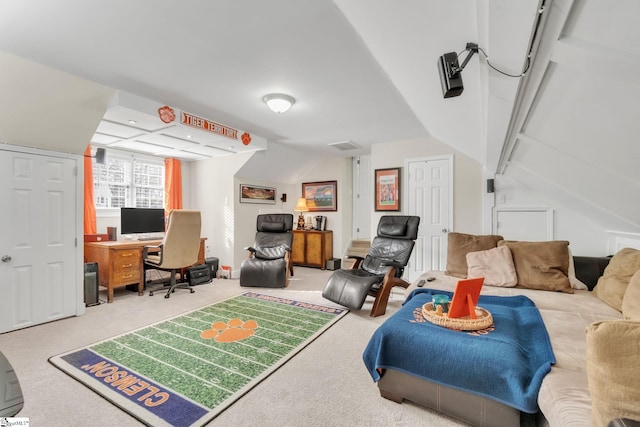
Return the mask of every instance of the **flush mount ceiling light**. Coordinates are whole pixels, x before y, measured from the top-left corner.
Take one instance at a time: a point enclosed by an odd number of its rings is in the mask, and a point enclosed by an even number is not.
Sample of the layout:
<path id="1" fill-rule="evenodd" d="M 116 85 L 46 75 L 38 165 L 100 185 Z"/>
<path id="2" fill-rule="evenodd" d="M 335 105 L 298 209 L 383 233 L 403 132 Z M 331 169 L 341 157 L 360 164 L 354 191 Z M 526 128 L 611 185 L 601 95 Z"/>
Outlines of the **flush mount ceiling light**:
<path id="1" fill-rule="evenodd" d="M 285 112 L 295 103 L 295 99 L 289 95 L 283 94 L 268 94 L 263 97 L 263 100 L 272 111 L 277 113 L 281 113 Z"/>

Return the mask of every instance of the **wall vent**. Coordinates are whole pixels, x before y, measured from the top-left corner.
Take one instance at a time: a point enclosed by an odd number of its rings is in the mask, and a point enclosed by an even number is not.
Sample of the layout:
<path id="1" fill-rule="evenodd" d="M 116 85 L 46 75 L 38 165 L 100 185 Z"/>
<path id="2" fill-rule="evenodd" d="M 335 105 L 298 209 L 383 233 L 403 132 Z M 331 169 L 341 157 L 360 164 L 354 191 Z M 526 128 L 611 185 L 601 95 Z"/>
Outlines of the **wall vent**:
<path id="1" fill-rule="evenodd" d="M 342 142 L 331 143 L 327 145 L 331 146 L 342 151 L 353 150 L 351 149 L 361 148 L 359 145 L 351 141 L 340 141 Z"/>

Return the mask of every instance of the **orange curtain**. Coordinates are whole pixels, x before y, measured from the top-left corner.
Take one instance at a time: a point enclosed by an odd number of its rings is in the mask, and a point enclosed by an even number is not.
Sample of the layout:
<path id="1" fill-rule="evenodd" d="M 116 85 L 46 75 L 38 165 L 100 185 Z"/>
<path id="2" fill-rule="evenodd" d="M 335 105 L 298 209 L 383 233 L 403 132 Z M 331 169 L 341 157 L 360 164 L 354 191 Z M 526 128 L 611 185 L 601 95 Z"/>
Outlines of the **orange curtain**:
<path id="1" fill-rule="evenodd" d="M 167 212 L 172 209 L 182 209 L 182 191 L 181 168 L 181 163 L 179 159 L 167 158 L 165 161 L 165 209 Z"/>
<path id="2" fill-rule="evenodd" d="M 96 215 L 94 196 L 94 189 L 92 165 L 91 145 L 88 145 L 84 154 L 84 234 L 97 234 Z"/>

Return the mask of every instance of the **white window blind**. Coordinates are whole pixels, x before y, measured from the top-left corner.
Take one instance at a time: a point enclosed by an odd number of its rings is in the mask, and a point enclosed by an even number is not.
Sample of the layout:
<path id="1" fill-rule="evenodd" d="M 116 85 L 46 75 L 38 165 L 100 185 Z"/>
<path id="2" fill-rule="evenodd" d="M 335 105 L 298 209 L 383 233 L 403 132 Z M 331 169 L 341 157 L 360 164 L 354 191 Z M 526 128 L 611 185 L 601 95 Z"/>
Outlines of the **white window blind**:
<path id="1" fill-rule="evenodd" d="M 157 161 L 120 156 L 109 155 L 105 164 L 97 164 L 93 158 L 94 196 L 96 208 L 144 207 L 149 208 L 164 208 L 164 163 L 162 159 L 158 159 Z"/>

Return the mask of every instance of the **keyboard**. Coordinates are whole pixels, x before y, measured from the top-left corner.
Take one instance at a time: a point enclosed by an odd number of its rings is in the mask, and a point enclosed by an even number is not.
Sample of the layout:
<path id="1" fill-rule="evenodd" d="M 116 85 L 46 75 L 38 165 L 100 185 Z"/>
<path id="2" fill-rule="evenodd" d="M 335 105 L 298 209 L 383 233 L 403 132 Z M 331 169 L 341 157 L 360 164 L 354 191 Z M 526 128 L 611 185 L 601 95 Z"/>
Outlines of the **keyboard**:
<path id="1" fill-rule="evenodd" d="M 163 237 L 153 236 L 144 236 L 142 237 L 138 237 L 137 240 L 140 241 L 149 241 L 158 240 L 162 240 Z"/>

